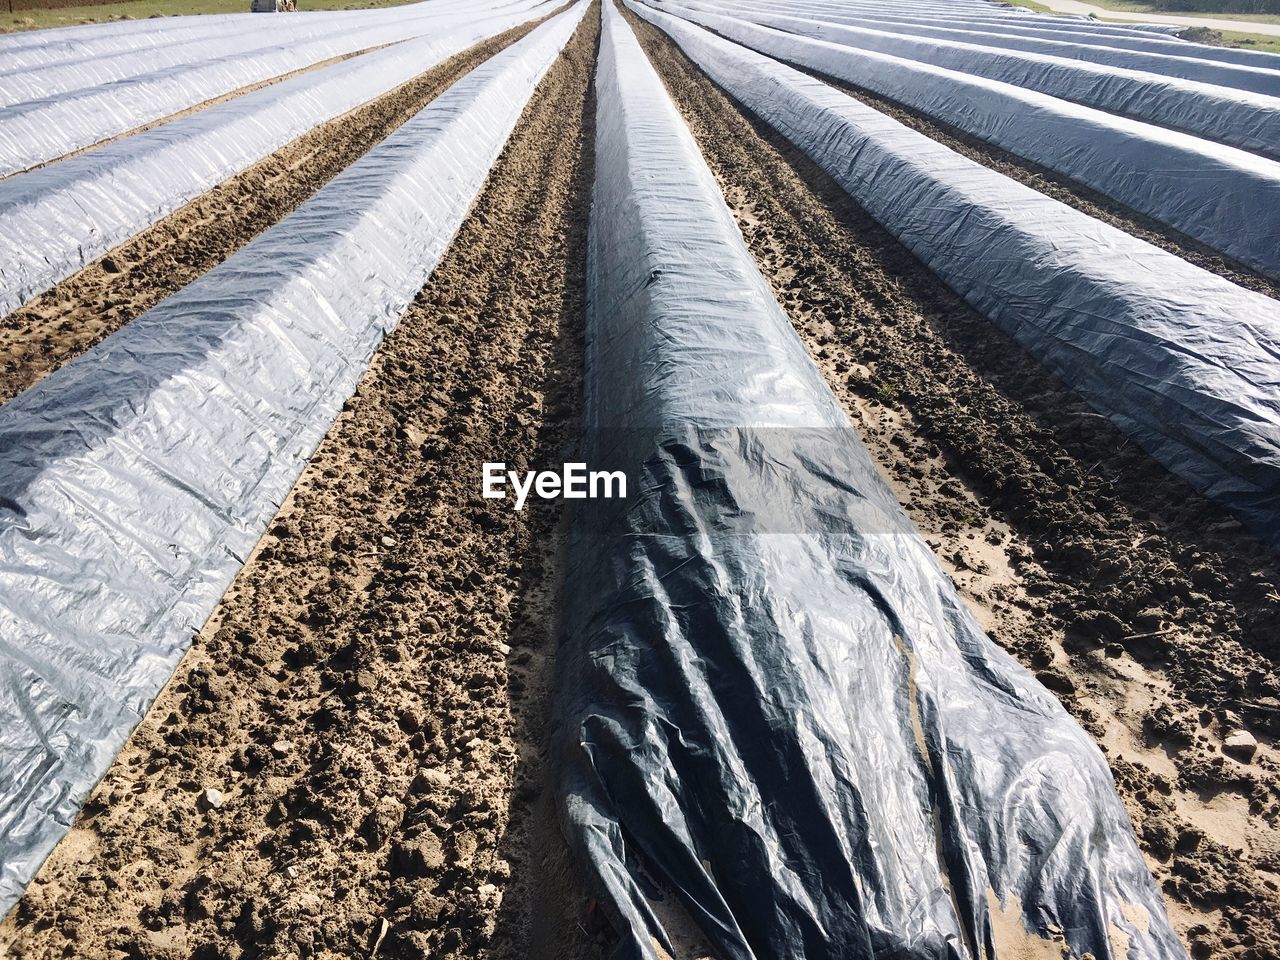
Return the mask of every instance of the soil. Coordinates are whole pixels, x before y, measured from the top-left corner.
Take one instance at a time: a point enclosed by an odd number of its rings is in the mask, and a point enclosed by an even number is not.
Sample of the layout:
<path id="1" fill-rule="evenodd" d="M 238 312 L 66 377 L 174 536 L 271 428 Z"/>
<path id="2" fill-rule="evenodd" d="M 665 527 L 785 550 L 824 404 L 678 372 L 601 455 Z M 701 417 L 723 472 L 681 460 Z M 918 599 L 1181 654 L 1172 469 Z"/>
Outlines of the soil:
<path id="1" fill-rule="evenodd" d="M 502 33 L 445 61 L 380 98 L 320 126 L 194 200 L 34 300 L 0 320 L 0 403 L 6 402 L 229 257 L 263 231 L 285 217 L 339 173 L 370 150 L 467 72 L 535 28 L 535 22 Z"/>
<path id="2" fill-rule="evenodd" d="M 629 18 L 695 135 L 762 270 L 893 488 L 992 637 L 1025 663 L 1100 743 L 1176 926 L 1194 957 L 1280 957 L 1280 755 L 1273 743 L 1280 726 L 1280 675 L 1275 664 L 1280 636 L 1280 564 L 1231 517 L 1199 496 L 1136 448 L 1006 336 L 949 291 L 813 163 L 731 100 L 654 27 Z M 1224 751 L 1224 737 L 1245 728 L 1261 742 L 1250 761 Z"/>
<path id="3" fill-rule="evenodd" d="M 469 218 L 426 288 L 385 343 L 274 522 L 171 681 L 0 931 L 0 949 L 15 957 L 164 958 L 557 957 L 593 956 L 583 922 L 587 900 L 576 888 L 551 813 L 544 744 L 566 526 L 557 503 L 540 501 L 517 514 L 508 502 L 480 499 L 481 463 L 500 457 L 519 469 L 571 460 L 579 430 L 586 224 L 593 171 L 590 81 L 598 33 L 597 7 L 541 84 Z"/>

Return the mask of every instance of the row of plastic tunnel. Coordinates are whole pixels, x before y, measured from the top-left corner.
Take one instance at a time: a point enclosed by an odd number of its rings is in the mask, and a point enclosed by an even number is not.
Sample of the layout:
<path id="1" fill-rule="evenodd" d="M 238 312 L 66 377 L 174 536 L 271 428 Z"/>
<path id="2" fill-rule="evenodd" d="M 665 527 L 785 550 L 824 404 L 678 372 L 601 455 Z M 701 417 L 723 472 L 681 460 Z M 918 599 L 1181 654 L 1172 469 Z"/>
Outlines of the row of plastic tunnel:
<path id="1" fill-rule="evenodd" d="M 596 79 L 596 159 L 590 228 L 583 459 L 627 471 L 631 500 L 588 502 L 575 514 L 553 729 L 563 828 L 622 935 L 621 956 L 652 958 L 674 949 L 651 901 L 657 880 L 725 958 L 1033 956 L 1003 933 L 1012 926 L 1077 958 L 1183 957 L 1101 753 L 1052 696 L 984 634 L 879 474 L 754 262 L 695 143 L 618 6 L 606 0 Z M 513 25 L 541 24 L 460 80 L 289 215 L 206 274 L 0 408 L 0 909 L 14 904 L 173 670 L 289 491 L 377 349 L 446 252 L 539 81 L 589 13 L 588 3 L 435 1 L 408 7 L 290 17 L 223 16 L 122 23 L 0 38 L 0 315 L 17 309 L 186 203 L 307 132 Z M 875 93 L 1081 184 L 1272 279 L 1280 279 L 1280 56 L 1187 43 L 1164 30 L 1040 16 L 975 0 L 624 0 L 750 112 L 802 150 L 932 271 L 1168 468 L 1280 548 L 1280 305 L 970 160 L 815 76 L 828 76 Z"/>

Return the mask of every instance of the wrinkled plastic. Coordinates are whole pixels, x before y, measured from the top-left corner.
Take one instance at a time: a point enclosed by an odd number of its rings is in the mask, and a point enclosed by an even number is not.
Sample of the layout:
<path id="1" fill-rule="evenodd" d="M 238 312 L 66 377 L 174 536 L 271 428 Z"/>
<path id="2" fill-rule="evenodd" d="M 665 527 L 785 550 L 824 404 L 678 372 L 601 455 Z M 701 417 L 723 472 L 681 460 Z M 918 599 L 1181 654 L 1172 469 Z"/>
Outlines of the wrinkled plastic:
<path id="1" fill-rule="evenodd" d="M 213 30 L 170 43 L 153 44 L 146 48 L 74 58 L 40 66 L 15 66 L 11 58 L 0 54 L 0 106 L 47 98 L 169 68 L 206 62 L 237 54 L 243 54 L 277 45 L 285 38 L 292 44 L 338 35 L 378 23 L 372 20 L 285 18 L 285 23 L 273 29 L 265 28 L 260 18 L 257 29 Z M 459 23 L 457 15 L 441 11 L 398 18 L 402 24 L 412 22 L 419 25 L 418 34 Z M 300 19 L 302 26 L 289 29 L 294 21 Z M 490 14 L 499 12 L 500 4 L 494 4 Z M 473 13 L 479 15 L 486 13 L 483 9 Z"/>
<path id="2" fill-rule="evenodd" d="M 674 955 L 666 924 L 672 895 L 725 960 L 1020 958 L 1022 942 L 1063 934 L 1075 957 L 1117 958 L 1122 938 L 1130 944 L 1126 960 L 1183 957 L 1101 753 L 1052 696 L 982 632 L 881 478 L 754 264 L 689 133 L 622 19 L 607 4 L 597 79 L 596 182 L 591 216 L 584 426 L 587 463 L 628 470 L 629 499 L 584 501 L 575 518 L 567 579 L 566 632 L 558 653 L 554 753 L 565 833 L 589 870 L 629 959 Z"/>
<path id="3" fill-rule="evenodd" d="M 465 28 L 456 26 L 439 35 L 413 40 L 301 75 L 91 151 L 0 182 L 0 316 L 14 310 L 194 198 L 317 126 L 389 91 L 475 43 L 540 15 L 538 10 L 508 16 L 479 18 Z"/>
<path id="4" fill-rule="evenodd" d="M 0 409 L 0 739 L 0 912 L 6 911 L 64 831 L 221 596 L 361 376 L 374 349 L 424 284 L 461 224 L 539 79 L 561 50 L 586 10 L 581 2 L 470 73 L 290 215 L 219 266 Z"/>
<path id="5" fill-rule="evenodd" d="M 1072 33 L 1010 31 L 998 24 L 934 24 L 879 16 L 872 21 L 842 13 L 795 12 L 789 5 L 763 7 L 766 12 L 788 12 L 800 17 L 837 24 L 864 25 L 894 33 L 955 40 L 1015 50 L 1035 52 L 1180 77 L 1276 95 L 1280 90 L 1280 57 L 1267 53 L 1189 43 L 1175 39 L 1136 35 L 1129 38 Z M 724 12 L 751 11 L 763 9 L 752 4 L 730 4 Z"/>
<path id="6" fill-rule="evenodd" d="M 1001 82 L 899 58 L 811 39 L 661 0 L 650 4 L 699 24 L 759 52 L 866 88 L 1075 180 L 1272 276 L 1280 276 L 1280 163 L 1232 147 L 1108 113 Z"/>
<path id="7" fill-rule="evenodd" d="M 1103 22 L 1087 16 L 1062 14 L 1039 14 L 1021 6 L 1006 6 L 998 3 L 954 4 L 887 3 L 867 2 L 812 3 L 806 4 L 791 2 L 785 4 L 786 10 L 807 10 L 807 15 L 822 14 L 817 19 L 827 19 L 831 14 L 856 13 L 907 15 L 913 18 L 988 24 L 1003 28 L 1010 25 L 1033 26 L 1037 29 L 1073 31 L 1084 29 L 1131 34 L 1154 34 L 1173 35 L 1187 28 L 1164 24 L 1131 22 Z M 758 6 L 781 10 L 784 4 L 768 4 L 766 0 L 759 0 Z M 734 0 L 734 4 L 724 3 L 720 6 L 746 5 L 746 0 Z"/>
<path id="8" fill-rule="evenodd" d="M 234 35 L 241 36 L 270 35 L 293 38 L 313 35 L 317 30 L 326 31 L 334 24 L 368 24 L 391 19 L 416 19 L 426 15 L 452 14 L 472 4 L 467 0 L 430 0 L 424 3 L 405 4 L 394 8 L 348 11 L 304 11 L 289 17 L 268 17 L 250 13 L 211 15 L 175 16 L 103 23 L 0 35 L 0 74 L 7 75 L 16 70 L 109 57 L 119 53 L 136 53 L 145 57 L 150 51 L 200 38 L 214 39 Z"/>
<path id="9" fill-rule="evenodd" d="M 1275 300 L 1244 289 L 972 161 L 809 76 L 648 6 L 635 11 L 661 27 L 717 83 L 822 166 L 859 204 L 977 310 L 994 321 L 1175 474 L 1238 515 L 1265 541 L 1280 550 L 1280 310 Z"/>
<path id="10" fill-rule="evenodd" d="M 943 27 L 972 27 L 1025 36 L 1040 36 L 1052 39 L 1077 38 L 1088 41 L 1096 41 L 1105 38 L 1126 43 L 1147 40 L 1199 50 L 1224 51 L 1249 58 L 1269 55 L 1249 51 L 1188 43 L 1167 34 L 1154 35 L 1137 24 L 1132 26 L 1073 17 L 1005 16 L 1001 17 L 956 11 L 941 13 L 919 11 L 915 5 L 842 3 L 828 4 L 771 3 L 764 0 L 735 0 L 731 2 L 708 0 L 707 6 L 725 14 L 737 10 L 762 10 L 787 13 L 835 23 L 901 22 Z"/>
<path id="11" fill-rule="evenodd" d="M 232 53 L 197 64 L 181 64 L 110 83 L 0 108 L 0 176 L 18 172 L 125 133 L 239 89 L 337 57 L 449 28 L 437 17 L 339 28 L 327 36 L 296 43 L 286 37 L 272 46 L 241 53 Z M 474 21 L 474 15 L 459 14 L 455 26 Z M 526 8 L 553 0 L 525 0 L 519 5 Z"/>
<path id="12" fill-rule="evenodd" d="M 1171 127 L 1280 159 L 1280 98 L 1177 78 L 1034 53 L 1012 51 L 970 43 L 903 36 L 881 30 L 821 23 L 782 15 L 753 13 L 740 15 L 750 21 L 805 36 L 918 61 L 1005 82 L 1122 115 Z"/>

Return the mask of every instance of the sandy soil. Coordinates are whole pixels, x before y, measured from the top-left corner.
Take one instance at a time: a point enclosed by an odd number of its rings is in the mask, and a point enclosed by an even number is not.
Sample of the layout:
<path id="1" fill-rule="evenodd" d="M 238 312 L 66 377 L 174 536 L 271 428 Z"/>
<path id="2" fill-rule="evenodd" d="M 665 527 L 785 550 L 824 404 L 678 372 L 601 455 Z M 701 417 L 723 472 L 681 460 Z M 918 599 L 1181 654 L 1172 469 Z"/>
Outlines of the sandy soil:
<path id="1" fill-rule="evenodd" d="M 1233 519 L 1199 497 L 1130 444 L 1002 333 L 947 290 L 812 163 L 767 129 L 752 122 L 654 28 L 632 20 L 722 185 L 752 251 L 900 499 L 942 559 L 987 630 L 1052 688 L 1106 752 L 1145 852 L 1193 957 L 1269 958 L 1280 955 L 1280 757 L 1271 740 L 1280 727 L 1280 676 L 1274 662 L 1280 630 L 1280 567 Z M 1244 727 L 1262 742 L 1249 763 L 1223 752 L 1223 736 Z"/>
<path id="2" fill-rule="evenodd" d="M 589 79 L 598 31 L 593 13 L 540 87 L 471 216 L 427 287 L 383 347 L 259 547 L 70 832 L 0 929 L 0 945 L 14 957 L 193 958 L 456 957 L 573 957 L 584 948 L 585 897 L 576 892 L 554 829 L 543 763 L 564 522 L 555 506 L 515 513 L 506 502 L 479 499 L 481 464 L 499 452 L 521 466 L 569 460 L 578 435 L 586 219 L 592 173 Z"/>
<path id="3" fill-rule="evenodd" d="M 378 99 L 322 125 L 196 199 L 20 309 L 0 319 L 0 402 L 5 402 L 220 263 L 266 229 L 283 218 L 345 168 L 385 138 L 468 71 L 529 32 L 536 24 L 525 24 L 460 53 Z"/>

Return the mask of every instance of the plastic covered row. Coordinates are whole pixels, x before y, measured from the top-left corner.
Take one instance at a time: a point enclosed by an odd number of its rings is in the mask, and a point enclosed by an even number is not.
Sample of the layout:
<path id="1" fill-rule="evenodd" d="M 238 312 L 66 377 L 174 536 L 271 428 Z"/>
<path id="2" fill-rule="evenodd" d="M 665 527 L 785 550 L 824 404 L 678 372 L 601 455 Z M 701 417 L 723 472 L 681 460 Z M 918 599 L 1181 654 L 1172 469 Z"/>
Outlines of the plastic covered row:
<path id="1" fill-rule="evenodd" d="M 1238 515 L 1264 542 L 1280 547 L 1280 305 L 976 163 L 812 77 L 667 14 L 639 5 L 636 12 L 661 26 L 712 79 L 826 170 L 861 206 L 972 306 L 996 323 L 1172 472 Z"/>
<path id="2" fill-rule="evenodd" d="M 461 0 L 431 0 L 388 9 L 345 11 L 306 11 L 290 18 L 268 17 L 251 13 L 168 16 L 136 20 L 124 20 L 0 35 L 0 68 L 6 72 L 15 69 L 86 59 L 130 51 L 143 53 L 154 48 L 203 36 L 217 37 L 231 33 L 249 34 L 272 31 L 286 35 L 337 22 L 356 20 L 373 21 L 397 14 L 414 17 L 428 10 L 441 11 L 456 9 Z"/>
<path id="3" fill-rule="evenodd" d="M 873 0 L 864 0 L 860 3 L 845 3 L 837 1 L 832 3 L 811 2 L 803 5 L 823 10 L 843 9 L 848 6 L 878 6 L 884 9 L 893 9 L 920 15 L 980 17 L 999 19 L 1020 19 L 1031 12 L 1027 9 L 982 1 L 976 2 L 951 2 L 951 0 L 938 0 L 938 2 L 900 2 L 875 4 Z M 801 4 L 791 2 L 788 6 L 800 6 Z"/>
<path id="4" fill-rule="evenodd" d="M 903 23 L 893 24 L 871 24 L 878 30 L 901 35 L 952 40 L 995 48 L 1036 53 L 1168 76 L 1274 96 L 1280 95 L 1280 72 L 1271 64 L 1258 66 L 1224 62 L 1198 57 L 1190 45 L 1180 54 L 1129 49 L 1084 43 L 1073 40 L 1059 40 L 1020 36 L 972 27 L 956 28 Z M 832 22 L 809 19 L 811 23 Z"/>
<path id="5" fill-rule="evenodd" d="M 597 79 L 596 173 L 589 241 L 584 457 L 591 467 L 623 470 L 629 478 L 627 499 L 580 501 L 570 543 L 565 634 L 558 650 L 553 751 L 563 825 L 620 938 L 615 957 L 673 957 L 672 925 L 697 925 L 714 956 L 730 960 L 965 960 L 1090 954 L 1100 960 L 1172 960 L 1183 956 L 1099 749 L 1047 690 L 985 635 L 894 498 L 755 265 L 695 144 L 624 21 L 608 4 Z"/>
<path id="6" fill-rule="evenodd" d="M 753 22 L 816 39 L 822 39 L 858 49 L 887 54 L 1006 82 L 1111 112 L 1170 127 L 1280 159 L 1280 98 L 1177 78 L 1040 54 L 1003 50 L 976 44 L 905 36 L 874 29 L 820 23 L 782 15 L 752 13 L 741 16 Z"/>
<path id="7" fill-rule="evenodd" d="M 8 58 L 0 56 L 0 106 L 48 98 L 174 67 L 208 62 L 233 54 L 244 54 L 277 45 L 285 39 L 294 44 L 333 36 L 379 24 L 379 20 L 372 18 L 308 18 L 287 18 L 288 25 L 264 27 L 262 17 L 254 28 L 243 24 L 232 30 L 211 30 L 140 50 L 135 49 L 76 58 L 39 66 L 12 66 Z M 416 23 L 429 30 L 442 17 L 458 22 L 448 3 L 441 3 L 439 11 L 432 5 L 431 12 L 397 18 L 402 25 Z M 472 9 L 470 15 L 501 12 L 502 4 L 490 4 L 488 8 Z M 300 25 L 291 29 L 294 20 L 300 20 Z"/>
<path id="8" fill-rule="evenodd" d="M 319 125 L 380 96 L 478 42 L 539 15 L 536 11 L 506 16 L 482 18 L 431 37 L 412 40 L 295 77 L 51 165 L 0 181 L 0 317 L 19 307 L 209 189 Z"/>
<path id="9" fill-rule="evenodd" d="M 1259 51 L 1188 42 L 1172 36 L 1163 36 L 1122 28 L 1107 31 L 1085 21 L 1075 30 L 1045 29 L 1038 24 L 1028 25 L 1019 20 L 996 21 L 931 19 L 890 12 L 891 8 L 876 6 L 867 11 L 850 6 L 827 8 L 828 12 L 798 4 L 764 4 L 754 0 L 738 3 L 714 3 L 715 7 L 729 13 L 739 10 L 763 10 L 767 12 L 783 12 L 833 23 L 873 26 L 880 29 L 903 28 L 918 35 L 965 39 L 961 34 L 971 31 L 981 35 L 980 42 L 993 46 L 1010 46 L 1015 49 L 1041 49 L 1035 46 L 1010 45 L 999 38 L 1040 40 L 1084 46 L 1141 51 L 1178 57 L 1217 61 L 1273 70 L 1280 69 L 1280 55 Z"/>
<path id="10" fill-rule="evenodd" d="M 0 177 L 47 162 L 240 89 L 331 59 L 445 29 L 447 21 L 425 18 L 340 30 L 329 36 L 296 43 L 285 37 L 271 47 L 240 53 L 232 53 L 203 63 L 178 65 L 100 86 L 0 108 Z M 512 9 L 530 9 L 542 4 L 549 13 L 556 0 L 518 0 Z M 457 14 L 456 26 L 475 19 L 470 14 Z"/>
<path id="11" fill-rule="evenodd" d="M 762 0 L 714 0 L 714 5 L 726 12 L 734 7 L 765 9 L 825 20 L 854 16 L 861 18 L 893 20 L 944 26 L 978 25 L 982 28 L 1032 35 L 1078 35 L 1091 37 L 1110 36 L 1129 39 L 1174 39 L 1165 34 L 1154 36 L 1140 25 L 1110 23 L 1083 17 L 1060 16 L 1040 17 L 1023 8 L 1001 14 L 987 11 L 949 9 L 942 11 L 922 11 L 914 5 L 906 4 L 855 2 L 831 4 L 790 2 L 772 4 Z"/>
<path id="12" fill-rule="evenodd" d="M 1080 33 L 1138 38 L 1177 39 L 1177 33 L 1188 28 L 1174 25 L 1133 21 L 1125 22 L 1099 20 L 1087 15 L 1074 15 L 1062 13 L 1036 13 L 1024 7 L 1014 7 L 986 4 L 979 8 L 960 8 L 954 7 L 923 9 L 914 4 L 897 2 L 878 3 L 873 0 L 853 0 L 835 3 L 788 1 L 770 5 L 764 0 L 712 0 L 723 7 L 754 5 L 821 19 L 844 15 L 876 16 L 939 24 L 978 24 L 993 29 L 1021 31 Z"/>
<path id="13" fill-rule="evenodd" d="M 1173 35 L 1187 28 L 1172 25 L 1140 22 L 1110 22 L 1100 21 L 1086 15 L 1040 14 L 1023 7 L 996 3 L 958 4 L 880 3 L 869 0 L 850 2 L 800 4 L 795 2 L 784 4 L 787 9 L 804 9 L 823 14 L 850 12 L 890 13 L 921 19 L 950 20 L 985 23 L 996 25 L 1034 25 L 1037 29 L 1074 31 L 1084 28 L 1133 34 Z M 772 8 L 782 10 L 783 4 L 774 4 Z"/>
<path id="14" fill-rule="evenodd" d="M 680 3 L 649 3 L 762 53 L 865 88 L 1061 174 L 1166 224 L 1262 272 L 1280 278 L 1280 163 L 1239 149 L 1109 113 L 1002 82 L 869 51 L 857 51 L 835 43 L 810 39 L 726 16 L 701 12 Z"/>
<path id="15" fill-rule="evenodd" d="M 0 409 L 0 681 L 0 913 L 14 902 L 176 666 L 357 383 L 375 348 L 423 286 L 470 209 L 539 79 L 561 51 L 586 9 L 583 1 L 467 75 L 295 211 L 216 268 Z"/>

